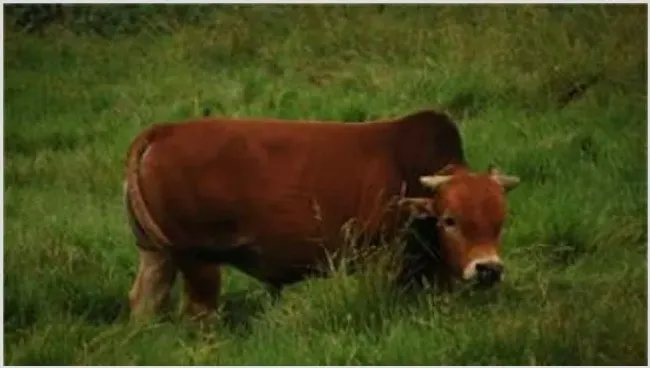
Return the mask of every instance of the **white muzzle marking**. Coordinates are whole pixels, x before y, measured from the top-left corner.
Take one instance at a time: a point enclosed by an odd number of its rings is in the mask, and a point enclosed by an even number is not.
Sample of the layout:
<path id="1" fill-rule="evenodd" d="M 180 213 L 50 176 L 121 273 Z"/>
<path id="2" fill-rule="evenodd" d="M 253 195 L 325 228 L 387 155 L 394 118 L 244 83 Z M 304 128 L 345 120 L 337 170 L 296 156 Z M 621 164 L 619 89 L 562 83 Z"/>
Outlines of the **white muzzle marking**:
<path id="1" fill-rule="evenodd" d="M 477 272 L 476 267 L 477 264 L 488 263 L 494 263 L 503 264 L 499 256 L 495 254 L 483 256 L 477 258 L 473 260 L 464 268 L 463 273 L 463 280 L 470 280 L 476 277 Z"/>

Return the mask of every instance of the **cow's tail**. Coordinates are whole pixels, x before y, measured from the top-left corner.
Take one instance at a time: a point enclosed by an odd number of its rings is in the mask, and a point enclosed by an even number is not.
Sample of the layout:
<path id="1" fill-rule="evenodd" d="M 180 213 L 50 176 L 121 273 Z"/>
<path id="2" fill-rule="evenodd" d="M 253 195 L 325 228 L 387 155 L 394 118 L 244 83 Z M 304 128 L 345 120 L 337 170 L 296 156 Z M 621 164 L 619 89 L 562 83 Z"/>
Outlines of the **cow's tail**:
<path id="1" fill-rule="evenodd" d="M 147 244 L 140 244 L 141 247 L 152 247 L 158 249 L 168 246 L 171 243 L 156 221 L 152 217 L 142 193 L 141 187 L 140 170 L 140 163 L 142 157 L 150 146 L 156 134 L 156 128 L 150 128 L 136 137 L 129 148 L 126 161 L 125 188 L 125 203 L 127 210 L 127 214 L 135 231 L 137 231 L 148 240 Z"/>

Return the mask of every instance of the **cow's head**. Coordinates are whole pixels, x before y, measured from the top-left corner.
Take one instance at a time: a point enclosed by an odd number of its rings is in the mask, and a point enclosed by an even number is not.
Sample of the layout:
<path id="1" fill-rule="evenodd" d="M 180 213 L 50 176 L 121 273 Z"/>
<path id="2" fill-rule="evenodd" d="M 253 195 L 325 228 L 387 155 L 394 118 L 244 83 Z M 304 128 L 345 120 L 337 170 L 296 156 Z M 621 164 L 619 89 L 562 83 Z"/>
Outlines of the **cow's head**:
<path id="1" fill-rule="evenodd" d="M 499 255 L 502 229 L 506 214 L 505 192 L 517 186 L 520 180 L 516 177 L 500 174 L 493 166 L 483 173 L 473 173 L 464 168 L 450 166 L 435 175 L 421 177 L 419 182 L 432 193 L 431 197 L 403 199 L 410 212 L 418 219 L 434 219 L 435 228 L 431 229 L 440 247 L 440 255 L 452 274 L 466 281 L 474 281 L 483 286 L 491 286 L 502 279 L 504 267 Z"/>

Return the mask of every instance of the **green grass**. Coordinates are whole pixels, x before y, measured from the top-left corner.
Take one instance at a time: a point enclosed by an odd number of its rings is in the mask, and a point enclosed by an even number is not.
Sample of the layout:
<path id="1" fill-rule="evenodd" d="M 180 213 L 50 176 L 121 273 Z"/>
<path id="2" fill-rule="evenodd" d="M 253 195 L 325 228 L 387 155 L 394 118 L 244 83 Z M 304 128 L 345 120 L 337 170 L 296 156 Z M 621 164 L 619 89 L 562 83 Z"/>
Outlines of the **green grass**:
<path id="1" fill-rule="evenodd" d="M 647 132 L 647 7 L 599 5 L 439 6 L 295 6 L 258 6 L 216 7 L 200 14 L 202 22 L 164 22 L 163 15 L 137 18 L 157 25 L 156 31 L 121 32 L 107 38 L 54 23 L 43 36 L 5 28 L 4 195 L 4 343 L 6 364 L 206 364 L 414 364 L 437 365 L 528 364 L 647 365 Z M 224 317 L 203 334 L 186 319 L 175 317 L 140 328 L 129 324 L 126 297 L 136 270 L 136 251 L 124 215 L 121 194 L 123 156 L 132 136 L 151 123 L 198 116 L 206 106 L 216 114 L 355 121 L 400 115 L 428 106 L 449 111 L 459 123 L 471 166 L 482 170 L 491 162 L 522 179 L 522 185 L 509 195 L 510 214 L 503 246 L 509 272 L 504 284 L 492 292 L 399 298 L 358 276 L 311 280 L 287 289 L 275 304 L 258 283 L 232 269 L 226 269 Z M 559 103 L 574 86 L 596 76 L 600 78 L 564 107 Z"/>

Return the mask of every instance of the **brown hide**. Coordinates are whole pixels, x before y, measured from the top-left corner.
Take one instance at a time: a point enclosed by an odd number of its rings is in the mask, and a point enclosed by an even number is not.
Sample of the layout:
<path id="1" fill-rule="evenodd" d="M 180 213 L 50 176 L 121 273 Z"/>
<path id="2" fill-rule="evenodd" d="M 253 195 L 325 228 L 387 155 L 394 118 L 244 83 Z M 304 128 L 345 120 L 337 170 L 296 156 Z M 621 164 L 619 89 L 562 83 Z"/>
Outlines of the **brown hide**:
<path id="1" fill-rule="evenodd" d="M 171 254 L 207 250 L 214 253 L 245 249 L 247 253 L 231 263 L 253 276 L 274 285 L 301 279 L 310 267 L 324 260 L 324 248 L 334 252 L 341 244 L 341 225 L 355 217 L 369 233 L 377 232 L 385 223 L 382 210 L 390 198 L 399 195 L 404 183 L 405 195 L 411 197 L 426 196 L 426 190 L 419 182 L 420 176 L 433 174 L 450 163 L 464 165 L 460 136 L 454 124 L 445 115 L 431 111 L 422 111 L 398 119 L 363 123 L 350 123 L 212 118 L 176 123 L 155 125 L 138 135 L 129 150 L 127 174 L 128 202 L 138 224 L 149 239 L 148 246 Z"/>

